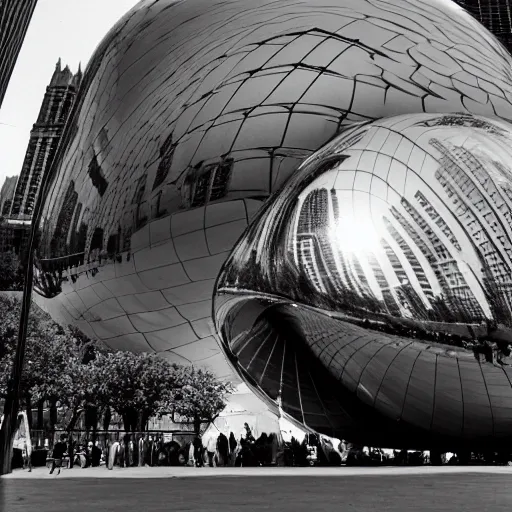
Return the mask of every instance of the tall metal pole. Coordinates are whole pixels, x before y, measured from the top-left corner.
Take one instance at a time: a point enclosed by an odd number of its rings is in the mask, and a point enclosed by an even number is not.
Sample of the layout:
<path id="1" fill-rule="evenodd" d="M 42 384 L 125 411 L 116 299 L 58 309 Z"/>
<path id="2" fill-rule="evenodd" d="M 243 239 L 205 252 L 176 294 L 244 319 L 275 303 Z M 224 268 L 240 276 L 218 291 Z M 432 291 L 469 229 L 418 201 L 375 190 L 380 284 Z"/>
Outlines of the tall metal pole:
<path id="1" fill-rule="evenodd" d="M 107 46 L 104 41 L 101 45 L 102 50 L 96 50 L 96 67 L 86 71 L 77 91 L 75 100 L 65 124 L 56 152 L 47 172 L 42 176 L 41 185 L 35 204 L 28 244 L 28 251 L 26 264 L 22 306 L 17 346 L 14 365 L 12 370 L 11 379 L 8 384 L 8 392 L 4 407 L 4 419 L 0 432 L 0 474 L 5 474 L 11 472 L 11 458 L 13 443 L 13 436 L 16 426 L 19 407 L 21 379 L 24 361 L 29 318 L 31 306 L 34 271 L 34 253 L 36 246 L 36 240 L 42 213 L 44 200 L 48 194 L 50 186 L 56 173 L 57 165 L 61 156 L 62 149 L 70 140 L 71 134 L 67 127 L 74 119 L 83 101 L 83 95 L 79 92 L 87 91 L 90 81 L 89 77 L 93 76 L 99 62 L 101 62 Z"/>
<path id="2" fill-rule="evenodd" d="M 30 231 L 25 272 L 25 278 L 21 312 L 19 326 L 18 339 L 11 377 L 8 383 L 7 392 L 4 408 L 4 419 L 0 431 L 0 474 L 6 474 L 11 472 L 11 457 L 13 446 L 13 434 L 16 428 L 20 397 L 21 380 L 24 363 L 28 323 L 30 313 L 32 293 L 35 236 L 38 222 L 33 221 Z M 43 196 L 42 189 L 38 196 L 37 203 L 41 203 L 41 199 Z M 35 214 L 40 209 L 40 205 L 36 204 Z M 38 215 L 33 216 L 38 220 Z"/>
<path id="3" fill-rule="evenodd" d="M 13 445 L 13 435 L 15 431 L 19 409 L 21 381 L 24 363 L 29 318 L 31 306 L 34 271 L 34 251 L 36 247 L 36 239 L 42 212 L 43 203 L 55 172 L 55 165 L 58 160 L 60 149 L 62 145 L 66 128 L 64 128 L 63 136 L 59 144 L 53 160 L 50 165 L 48 172 L 43 174 L 40 189 L 35 203 L 28 243 L 22 304 L 19 325 L 18 339 L 13 367 L 10 380 L 7 389 L 7 395 L 4 407 L 4 419 L 0 432 L 0 474 L 6 474 L 11 472 L 11 461 Z"/>

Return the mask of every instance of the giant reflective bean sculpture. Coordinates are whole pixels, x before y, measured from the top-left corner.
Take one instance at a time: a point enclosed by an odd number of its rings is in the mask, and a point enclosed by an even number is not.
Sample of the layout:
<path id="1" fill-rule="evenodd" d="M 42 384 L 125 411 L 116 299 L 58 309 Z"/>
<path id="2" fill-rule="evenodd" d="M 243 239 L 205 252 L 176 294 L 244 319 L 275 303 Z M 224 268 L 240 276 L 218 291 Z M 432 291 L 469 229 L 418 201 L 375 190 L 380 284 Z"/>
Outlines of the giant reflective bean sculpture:
<path id="1" fill-rule="evenodd" d="M 115 349 L 157 352 L 173 361 L 205 366 L 223 378 L 236 379 L 235 366 L 272 404 L 281 401 L 289 414 L 322 432 L 376 432 L 388 439 L 400 439 L 403 424 L 414 433 L 473 439 L 502 435 L 500 418 L 510 410 L 502 404 L 493 417 L 490 394 L 483 394 L 487 370 L 500 382 L 507 372 L 489 362 L 480 366 L 466 348 L 438 349 L 464 353 L 467 359 L 446 355 L 448 368 L 440 364 L 436 338 L 428 350 L 419 333 L 425 329 L 440 336 L 483 339 L 491 328 L 506 340 L 508 231 L 507 161 L 503 153 L 496 153 L 492 166 L 452 134 L 464 133 L 502 151 L 512 113 L 512 58 L 489 32 L 449 0 L 159 0 L 143 0 L 109 32 L 91 60 L 54 163 L 38 224 L 35 299 L 60 322 L 71 323 Z M 274 325 L 293 326 L 294 340 L 275 347 L 252 345 L 247 337 L 275 339 Z M 474 188 L 470 200 L 447 169 L 452 160 L 463 168 Z M 460 405 L 441 420 L 445 405 L 430 388 L 433 378 Z M 350 343 L 339 359 L 320 341 L 332 335 L 338 344 Z M 421 146 L 406 142 L 409 131 L 438 134 Z M 405 117 L 401 120 L 376 121 L 393 115 L 454 112 L 460 116 Z M 212 296 L 222 267 L 217 303 L 216 326 L 212 316 Z M 474 395 L 464 395 L 464 379 L 480 379 Z M 364 384 L 359 375 L 366 369 L 377 382 L 383 372 L 382 385 Z M 384 341 L 366 346 L 367 337 L 385 340 L 397 337 L 395 353 Z M 386 387 L 394 379 L 402 402 Z M 355 420 L 363 403 L 369 421 Z M 472 172 L 491 175 L 482 185 Z M 242 306 L 241 293 L 248 293 L 250 306 Z M 285 389 L 297 388 L 291 403 Z M 337 173 L 344 178 L 324 186 Z M 404 391 L 400 379 L 412 376 Z M 336 209 L 343 223 L 332 220 Z M 470 115 L 503 119 L 503 123 Z M 293 378 L 282 370 L 293 366 Z M 407 123 L 424 123 L 413 130 Z M 372 423 L 375 413 L 383 424 Z"/>

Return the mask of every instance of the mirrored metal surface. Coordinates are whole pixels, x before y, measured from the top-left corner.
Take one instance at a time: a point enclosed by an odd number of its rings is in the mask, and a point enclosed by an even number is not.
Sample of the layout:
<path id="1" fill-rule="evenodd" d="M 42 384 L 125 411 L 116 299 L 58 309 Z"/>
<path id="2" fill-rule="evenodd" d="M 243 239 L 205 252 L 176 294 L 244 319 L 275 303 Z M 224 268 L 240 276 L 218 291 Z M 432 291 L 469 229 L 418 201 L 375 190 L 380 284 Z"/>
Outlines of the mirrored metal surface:
<path id="1" fill-rule="evenodd" d="M 265 205 L 230 256 L 218 281 L 215 318 L 228 352 L 244 374 L 294 417 L 317 430 L 361 436 L 365 443 L 386 444 L 390 438 L 409 446 L 429 446 L 460 440 L 477 444 L 512 440 L 512 361 L 510 357 L 512 334 L 512 125 L 462 114 L 438 115 L 418 114 L 391 118 L 351 128 L 305 162 L 278 193 Z M 327 393 L 317 391 L 321 382 Z"/>
<path id="2" fill-rule="evenodd" d="M 347 127 L 391 115 L 420 112 L 466 112 L 512 119 L 512 59 L 494 37 L 454 3 L 442 0 L 351 0 L 263 1 L 145 0 L 128 13 L 104 39 L 87 69 L 53 169 L 54 177 L 46 192 L 40 223 L 36 266 L 37 301 L 58 320 L 74 324 L 114 349 L 159 352 L 173 361 L 200 364 L 223 376 L 233 377 L 233 371 L 220 348 L 211 313 L 214 284 L 222 266 L 237 241 L 267 198 L 284 184 L 302 162 Z"/>

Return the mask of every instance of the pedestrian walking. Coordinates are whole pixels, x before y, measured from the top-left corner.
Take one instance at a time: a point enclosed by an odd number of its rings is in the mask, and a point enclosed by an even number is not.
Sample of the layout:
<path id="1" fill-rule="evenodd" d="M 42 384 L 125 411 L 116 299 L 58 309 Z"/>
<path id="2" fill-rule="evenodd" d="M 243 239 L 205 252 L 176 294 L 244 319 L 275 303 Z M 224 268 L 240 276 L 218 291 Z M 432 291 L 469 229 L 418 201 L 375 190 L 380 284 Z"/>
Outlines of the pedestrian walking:
<path id="1" fill-rule="evenodd" d="M 57 475 L 59 475 L 62 467 L 62 461 L 65 454 L 67 450 L 67 437 L 64 433 L 60 437 L 60 441 L 56 443 L 53 449 L 52 456 L 53 459 L 50 474 L 53 474 L 54 470 L 58 469 Z"/>

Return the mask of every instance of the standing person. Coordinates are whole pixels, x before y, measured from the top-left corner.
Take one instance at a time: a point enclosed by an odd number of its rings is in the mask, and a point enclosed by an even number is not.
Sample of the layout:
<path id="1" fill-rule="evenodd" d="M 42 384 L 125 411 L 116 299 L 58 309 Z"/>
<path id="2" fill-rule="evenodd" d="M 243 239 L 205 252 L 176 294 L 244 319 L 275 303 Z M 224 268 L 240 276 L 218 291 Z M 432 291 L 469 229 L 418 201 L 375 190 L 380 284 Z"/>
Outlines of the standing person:
<path id="1" fill-rule="evenodd" d="M 214 467 L 214 460 L 216 449 L 216 441 L 215 436 L 211 435 L 207 442 L 207 448 L 206 446 L 208 457 L 209 467 Z"/>
<path id="2" fill-rule="evenodd" d="M 62 467 L 62 460 L 66 452 L 67 448 L 67 438 L 66 434 L 61 434 L 60 441 L 56 443 L 53 449 L 52 456 L 53 459 L 50 474 L 52 474 L 57 467 L 58 470 L 57 475 L 59 475 Z"/>
<path id="3" fill-rule="evenodd" d="M 229 442 L 227 437 L 221 432 L 217 440 L 217 449 L 219 456 L 219 465 L 224 466 L 229 466 Z"/>
<path id="4" fill-rule="evenodd" d="M 202 440 L 200 435 L 197 435 L 195 438 L 193 443 L 194 447 L 194 458 L 196 463 L 196 467 L 204 467 L 203 452 L 203 447 Z"/>
<path id="5" fill-rule="evenodd" d="M 31 457 L 31 453 L 32 453 L 30 440 L 25 440 L 23 443 L 23 448 L 22 452 L 23 460 L 23 469 L 28 469 L 28 473 L 32 471 Z"/>
<path id="6" fill-rule="evenodd" d="M 92 467 L 100 467 L 102 452 L 98 445 L 100 443 L 96 440 L 96 444 L 92 446 L 91 451 L 91 463 Z"/>
<path id="7" fill-rule="evenodd" d="M 235 437 L 233 432 L 230 432 L 229 441 L 230 461 L 230 466 L 235 466 L 235 462 L 237 453 L 236 454 L 238 444 Z"/>

